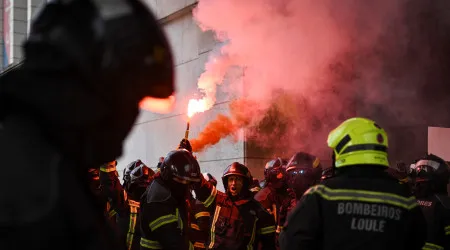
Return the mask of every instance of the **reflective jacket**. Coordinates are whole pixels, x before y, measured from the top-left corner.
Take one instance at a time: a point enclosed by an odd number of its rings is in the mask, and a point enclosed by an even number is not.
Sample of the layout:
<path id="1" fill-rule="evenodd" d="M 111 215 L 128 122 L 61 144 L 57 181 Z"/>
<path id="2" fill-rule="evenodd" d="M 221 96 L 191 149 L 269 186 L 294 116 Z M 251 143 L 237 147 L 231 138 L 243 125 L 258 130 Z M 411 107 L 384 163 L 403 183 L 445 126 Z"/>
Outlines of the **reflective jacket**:
<path id="1" fill-rule="evenodd" d="M 162 179 L 157 176 L 151 183 L 142 197 L 140 204 L 141 208 L 140 217 L 141 236 L 140 245 L 141 250 L 155 249 L 176 250 L 184 250 L 193 249 L 193 246 L 190 242 L 188 236 L 188 227 L 189 227 L 186 201 L 177 201 L 171 194 L 171 192 Z"/>
<path id="2" fill-rule="evenodd" d="M 280 236 L 280 243 L 281 249 L 300 249 L 304 250 L 315 249 L 337 250 L 342 249 L 376 249 L 417 250 L 421 249 L 425 242 L 426 232 L 425 219 L 416 201 L 415 197 L 410 195 L 408 188 L 405 184 L 400 184 L 397 179 L 390 177 L 382 168 L 367 166 L 352 166 L 342 170 L 334 177 L 323 182 L 319 185 L 312 187 L 306 192 L 297 206 L 292 212 Z"/>
<path id="3" fill-rule="evenodd" d="M 427 223 L 427 230 L 428 230 L 426 243 L 423 249 L 426 250 L 439 250 L 450 249 L 450 197 L 443 195 L 430 195 L 429 197 L 423 198 L 418 199 L 418 202 L 425 216 Z"/>
<path id="4" fill-rule="evenodd" d="M 219 191 L 211 184 L 204 180 L 201 186 L 195 189 L 196 195 L 198 200 L 202 201 L 206 208 L 210 208 L 211 216 L 210 237 L 206 244 L 209 249 L 244 250 L 258 249 L 258 244 L 263 249 L 271 250 L 275 249 L 275 231 L 276 231 L 274 218 L 262 207 L 260 203 L 253 199 L 249 191 L 249 195 L 245 198 L 234 201 L 226 194 Z"/>
<path id="5" fill-rule="evenodd" d="M 198 200 L 192 199 L 191 204 L 192 214 L 190 223 L 191 227 L 190 239 L 194 246 L 194 249 L 199 250 L 206 249 L 206 243 L 208 239 L 209 235 L 209 229 L 210 213 L 208 209 Z"/>
<path id="6" fill-rule="evenodd" d="M 140 241 L 141 237 L 140 228 L 140 221 L 139 217 L 140 211 L 140 202 L 135 201 L 128 198 L 127 203 L 127 214 L 118 218 L 118 223 L 120 234 L 121 240 L 125 242 L 127 250 L 133 250 L 140 249 Z"/>

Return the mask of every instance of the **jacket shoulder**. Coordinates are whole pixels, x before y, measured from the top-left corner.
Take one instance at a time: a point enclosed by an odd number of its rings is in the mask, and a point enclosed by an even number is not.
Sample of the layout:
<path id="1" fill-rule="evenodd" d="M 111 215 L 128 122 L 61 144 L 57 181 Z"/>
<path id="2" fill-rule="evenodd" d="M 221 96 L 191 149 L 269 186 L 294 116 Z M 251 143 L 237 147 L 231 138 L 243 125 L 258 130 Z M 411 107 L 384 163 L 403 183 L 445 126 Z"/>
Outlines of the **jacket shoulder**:
<path id="1" fill-rule="evenodd" d="M 170 190 L 166 187 L 162 185 L 159 181 L 152 181 L 150 185 L 148 187 L 146 191 L 147 195 L 146 198 L 146 202 L 150 204 L 151 203 L 171 203 L 173 199 Z"/>
<path id="2" fill-rule="evenodd" d="M 260 202 L 263 201 L 267 200 L 268 199 L 271 192 L 271 190 L 267 187 L 265 187 L 259 191 L 254 197 L 255 200 Z"/>

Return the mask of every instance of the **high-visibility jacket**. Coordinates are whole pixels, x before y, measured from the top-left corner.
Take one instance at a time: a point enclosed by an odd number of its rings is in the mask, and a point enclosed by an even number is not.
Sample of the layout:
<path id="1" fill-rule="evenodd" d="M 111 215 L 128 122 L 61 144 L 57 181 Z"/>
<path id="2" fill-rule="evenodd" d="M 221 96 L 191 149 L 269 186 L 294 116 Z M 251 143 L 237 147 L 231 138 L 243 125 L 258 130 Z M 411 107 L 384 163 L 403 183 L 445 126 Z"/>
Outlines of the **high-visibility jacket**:
<path id="1" fill-rule="evenodd" d="M 424 246 L 426 234 L 426 228 L 424 216 L 414 196 L 411 196 L 408 187 L 386 173 L 383 168 L 372 166 L 352 166 L 338 171 L 335 177 L 325 180 L 319 185 L 312 187 L 305 193 L 297 206 L 292 212 L 280 236 L 280 245 L 282 250 L 291 249 L 300 249 L 304 250 L 317 249 L 335 250 L 344 249 L 348 250 L 355 249 L 367 250 L 374 249 L 419 250 Z"/>
<path id="2" fill-rule="evenodd" d="M 171 194 L 171 191 L 161 178 L 156 177 L 143 195 L 140 204 L 140 223 L 141 231 L 140 250 L 154 249 L 177 250 L 193 250 L 193 246 L 188 237 L 188 229 L 189 225 L 187 211 L 187 205 L 185 200 L 180 201 L 175 199 Z"/>
<path id="3" fill-rule="evenodd" d="M 248 195 L 235 200 L 228 195 L 219 191 L 211 184 L 204 179 L 202 184 L 195 189 L 197 199 L 203 202 L 206 208 L 210 209 L 211 216 L 210 237 L 206 244 L 208 249 L 247 250 L 258 249 L 259 244 L 263 250 L 271 250 L 275 249 L 275 234 L 276 228 L 274 218 L 263 208 L 261 204 L 252 198 L 252 194 L 248 190 Z"/>

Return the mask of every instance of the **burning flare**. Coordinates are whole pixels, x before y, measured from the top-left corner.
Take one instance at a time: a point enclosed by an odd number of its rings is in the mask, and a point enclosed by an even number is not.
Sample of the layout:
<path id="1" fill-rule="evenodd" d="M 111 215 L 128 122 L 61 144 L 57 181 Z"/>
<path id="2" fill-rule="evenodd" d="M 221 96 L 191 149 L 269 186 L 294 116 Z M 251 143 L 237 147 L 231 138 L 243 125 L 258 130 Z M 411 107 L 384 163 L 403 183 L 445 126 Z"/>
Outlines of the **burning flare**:
<path id="1" fill-rule="evenodd" d="M 208 105 L 207 100 L 207 99 L 203 98 L 205 99 L 191 99 L 188 104 L 188 117 L 191 118 L 194 114 L 206 111 L 207 110 L 211 108 L 207 106 L 211 106 L 213 105 Z"/>

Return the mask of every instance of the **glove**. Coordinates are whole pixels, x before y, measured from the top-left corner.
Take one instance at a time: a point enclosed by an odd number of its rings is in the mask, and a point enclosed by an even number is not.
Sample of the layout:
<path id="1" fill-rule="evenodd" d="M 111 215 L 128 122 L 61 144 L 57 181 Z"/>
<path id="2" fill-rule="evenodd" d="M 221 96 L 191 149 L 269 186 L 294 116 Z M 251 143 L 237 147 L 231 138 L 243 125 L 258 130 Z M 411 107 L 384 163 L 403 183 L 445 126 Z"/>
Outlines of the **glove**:
<path id="1" fill-rule="evenodd" d="M 183 138 L 180 143 L 178 147 L 178 149 L 185 149 L 189 151 L 191 154 L 192 152 L 192 147 L 189 141 L 190 140 L 188 140 L 184 138 Z"/>

